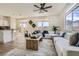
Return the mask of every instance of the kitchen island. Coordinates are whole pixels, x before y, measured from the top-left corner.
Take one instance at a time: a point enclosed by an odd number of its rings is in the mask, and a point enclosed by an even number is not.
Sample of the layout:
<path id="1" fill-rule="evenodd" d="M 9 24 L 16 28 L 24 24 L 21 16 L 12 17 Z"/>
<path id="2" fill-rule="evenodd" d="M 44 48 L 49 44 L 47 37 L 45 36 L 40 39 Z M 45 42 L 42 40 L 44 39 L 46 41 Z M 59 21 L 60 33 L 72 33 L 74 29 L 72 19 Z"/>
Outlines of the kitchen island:
<path id="1" fill-rule="evenodd" d="M 5 43 L 13 41 L 12 34 L 12 30 L 0 30 L 0 43 Z"/>

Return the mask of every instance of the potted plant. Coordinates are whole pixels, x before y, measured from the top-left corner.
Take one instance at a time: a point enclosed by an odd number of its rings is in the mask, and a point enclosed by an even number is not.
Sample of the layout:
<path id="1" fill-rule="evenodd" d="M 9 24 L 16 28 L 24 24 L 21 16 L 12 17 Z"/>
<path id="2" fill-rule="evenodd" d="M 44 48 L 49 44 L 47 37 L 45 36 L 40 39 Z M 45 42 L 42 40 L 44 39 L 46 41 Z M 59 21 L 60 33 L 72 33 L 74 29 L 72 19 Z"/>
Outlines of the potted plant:
<path id="1" fill-rule="evenodd" d="M 57 26 L 53 26 L 53 28 L 52 28 L 54 32 L 55 35 L 58 29 L 59 31 L 59 27 Z"/>

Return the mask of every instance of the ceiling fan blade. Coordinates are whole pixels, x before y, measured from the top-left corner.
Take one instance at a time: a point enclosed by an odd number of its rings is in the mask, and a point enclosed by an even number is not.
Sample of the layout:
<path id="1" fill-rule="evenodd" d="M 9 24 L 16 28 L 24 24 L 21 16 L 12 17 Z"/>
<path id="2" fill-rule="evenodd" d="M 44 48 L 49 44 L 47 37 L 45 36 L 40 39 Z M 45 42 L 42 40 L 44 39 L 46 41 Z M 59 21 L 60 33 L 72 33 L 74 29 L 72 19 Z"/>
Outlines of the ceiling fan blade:
<path id="1" fill-rule="evenodd" d="M 48 12 L 47 10 L 43 9 L 42 8 L 43 11 Z"/>
<path id="2" fill-rule="evenodd" d="M 41 4 L 41 8 L 45 8 L 44 7 L 46 3 L 41 3 L 40 6 Z"/>
<path id="3" fill-rule="evenodd" d="M 43 2 L 42 7 L 44 7 L 46 3 L 44 3 Z"/>
<path id="4" fill-rule="evenodd" d="M 47 6 L 49 7 L 45 7 L 44 9 L 52 8 L 52 6 Z"/>
<path id="5" fill-rule="evenodd" d="M 35 7 L 39 8 L 41 8 L 36 5 L 34 5 Z"/>
<path id="6" fill-rule="evenodd" d="M 39 11 L 40 9 L 36 10 L 33 11 Z"/>

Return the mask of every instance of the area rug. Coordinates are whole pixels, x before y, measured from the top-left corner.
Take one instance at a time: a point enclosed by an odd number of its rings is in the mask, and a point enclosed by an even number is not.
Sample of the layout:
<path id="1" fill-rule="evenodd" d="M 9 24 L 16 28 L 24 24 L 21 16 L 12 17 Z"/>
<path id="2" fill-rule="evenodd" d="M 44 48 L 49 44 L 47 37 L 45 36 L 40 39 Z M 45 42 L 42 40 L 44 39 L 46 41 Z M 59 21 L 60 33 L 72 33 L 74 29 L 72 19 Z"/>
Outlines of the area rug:
<path id="1" fill-rule="evenodd" d="M 38 51 L 29 50 L 25 49 L 16 48 L 10 51 L 3 56 L 57 56 L 54 46 L 52 40 L 43 40 L 43 41 L 39 43 L 39 47 Z"/>

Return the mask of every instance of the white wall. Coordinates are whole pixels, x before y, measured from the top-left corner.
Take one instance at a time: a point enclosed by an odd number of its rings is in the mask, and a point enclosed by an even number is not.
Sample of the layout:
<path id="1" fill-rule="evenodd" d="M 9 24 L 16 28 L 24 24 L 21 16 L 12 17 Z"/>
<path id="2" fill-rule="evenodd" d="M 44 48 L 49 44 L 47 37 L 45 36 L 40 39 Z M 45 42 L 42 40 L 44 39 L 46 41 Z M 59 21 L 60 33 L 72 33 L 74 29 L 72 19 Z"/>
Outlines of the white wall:
<path id="1" fill-rule="evenodd" d="M 58 16 L 51 16 L 48 18 L 50 26 L 49 29 L 52 30 L 52 27 L 55 26 L 59 26 L 59 23 Z"/>
<path id="2" fill-rule="evenodd" d="M 66 13 L 73 5 L 74 4 L 70 4 L 66 6 L 64 6 L 66 7 L 62 10 L 58 16 L 59 24 L 61 28 L 62 31 L 65 31 L 65 17 Z"/>
<path id="3" fill-rule="evenodd" d="M 16 29 L 16 18 L 12 17 L 11 16 L 10 23 L 10 28 L 12 29 Z"/>
<path id="4" fill-rule="evenodd" d="M 47 16 L 49 17 L 41 18 L 31 18 L 19 19 L 16 20 L 17 24 L 17 28 L 21 29 L 19 27 L 19 21 L 22 20 L 27 20 L 27 24 L 26 31 L 27 29 L 30 33 L 34 31 L 35 30 L 43 30 L 41 29 L 50 30 L 51 31 L 53 26 L 59 26 L 59 23 L 58 16 Z M 29 23 L 29 20 L 31 20 L 35 23 L 45 21 L 45 22 L 49 22 L 49 27 L 43 27 L 45 28 L 37 27 L 33 28 Z"/>

